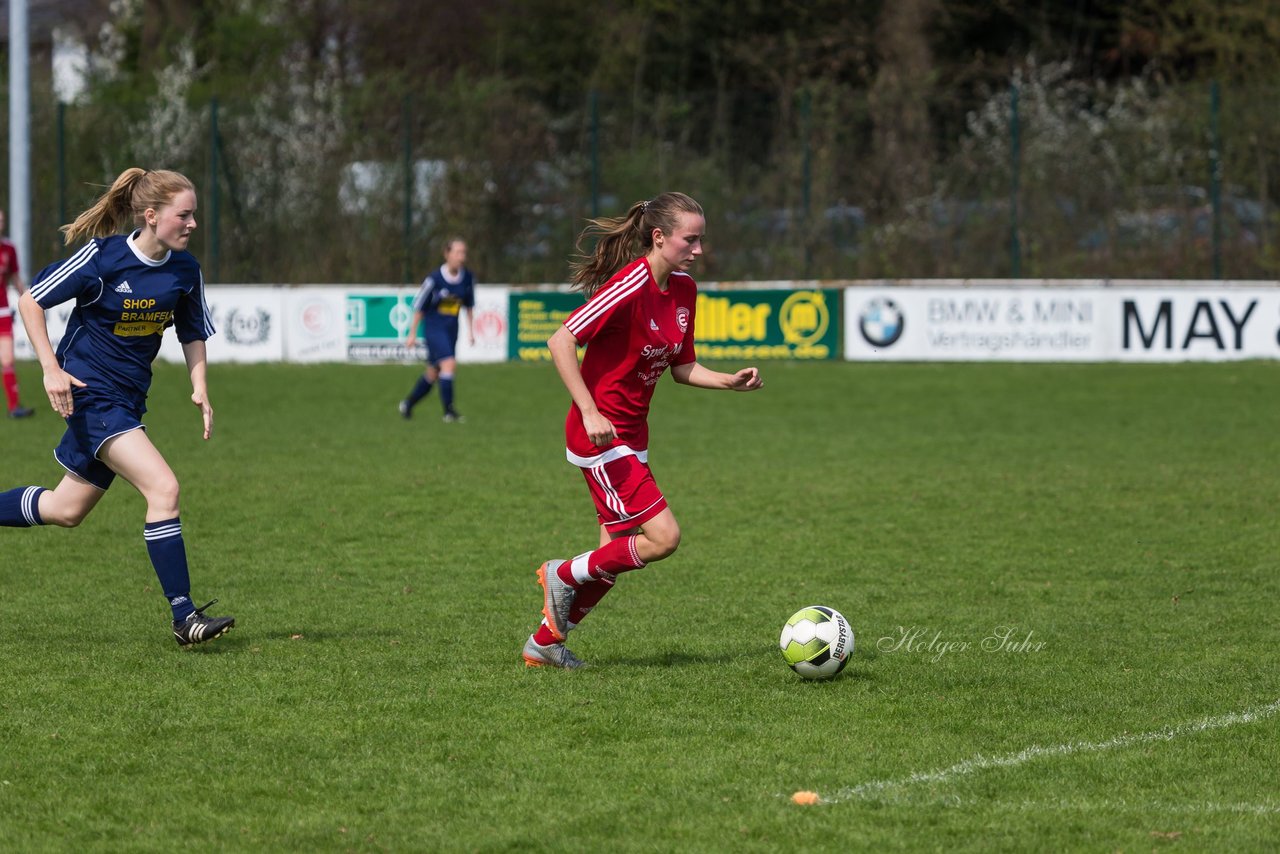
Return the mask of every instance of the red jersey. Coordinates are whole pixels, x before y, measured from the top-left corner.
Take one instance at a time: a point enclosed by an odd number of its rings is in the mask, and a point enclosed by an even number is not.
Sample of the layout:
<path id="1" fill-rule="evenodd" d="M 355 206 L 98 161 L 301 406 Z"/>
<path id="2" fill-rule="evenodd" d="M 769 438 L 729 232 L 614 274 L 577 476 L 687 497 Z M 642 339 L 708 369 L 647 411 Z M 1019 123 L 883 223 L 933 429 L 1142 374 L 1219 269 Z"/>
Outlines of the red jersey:
<path id="1" fill-rule="evenodd" d="M 645 258 L 639 258 L 620 270 L 586 303 L 569 315 L 564 324 L 579 343 L 587 345 L 581 367 L 583 379 L 600 413 L 613 424 L 617 437 L 610 448 L 624 446 L 635 452 L 646 452 L 648 444 L 647 417 L 654 387 L 669 366 L 686 364 L 695 361 L 694 338 L 695 282 L 688 274 L 677 271 L 669 274 L 666 291 L 659 289 Z M 566 442 L 569 459 L 577 465 L 592 466 L 607 449 L 593 444 L 585 432 L 579 408 L 573 403 L 566 418 Z"/>
<path id="2" fill-rule="evenodd" d="M 0 317 L 12 315 L 12 311 L 9 307 L 7 292 L 10 279 L 19 274 L 18 258 L 14 245 L 9 240 L 0 238 Z"/>

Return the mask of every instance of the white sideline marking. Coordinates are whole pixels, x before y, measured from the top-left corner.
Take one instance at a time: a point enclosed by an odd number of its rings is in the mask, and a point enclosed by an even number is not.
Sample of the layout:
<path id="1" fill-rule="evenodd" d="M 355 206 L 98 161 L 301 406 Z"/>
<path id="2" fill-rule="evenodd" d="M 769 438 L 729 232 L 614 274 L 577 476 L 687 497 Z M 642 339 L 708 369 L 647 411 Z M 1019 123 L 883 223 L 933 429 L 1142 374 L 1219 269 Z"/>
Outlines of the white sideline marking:
<path id="1" fill-rule="evenodd" d="M 1117 736 L 1106 741 L 1092 742 L 1075 741 L 1045 747 L 1033 745 L 1015 753 L 992 757 L 978 755 L 940 770 L 914 773 L 906 777 L 894 780 L 876 780 L 841 789 L 829 795 L 820 795 L 822 803 L 828 804 L 856 799 L 873 800 L 881 799 L 885 794 L 922 783 L 943 783 L 955 778 L 994 768 L 1012 767 L 1041 758 L 1100 752 L 1159 741 L 1170 741 L 1179 737 L 1251 723 L 1275 715 L 1280 709 L 1280 699 L 1267 705 L 1239 712 L 1210 717 L 1151 732 Z"/>
<path id="2" fill-rule="evenodd" d="M 1028 800 L 1015 803 L 1006 808 L 1022 811 L 1041 812 L 1047 809 L 1055 809 L 1067 811 L 1132 811 L 1194 814 L 1213 813 L 1230 813 L 1264 815 L 1280 815 L 1280 805 L 1271 803 L 1227 802 L 1179 803 L 1166 801 L 1132 802 L 1122 799 L 1107 799 L 1102 801 L 1079 800 Z"/>

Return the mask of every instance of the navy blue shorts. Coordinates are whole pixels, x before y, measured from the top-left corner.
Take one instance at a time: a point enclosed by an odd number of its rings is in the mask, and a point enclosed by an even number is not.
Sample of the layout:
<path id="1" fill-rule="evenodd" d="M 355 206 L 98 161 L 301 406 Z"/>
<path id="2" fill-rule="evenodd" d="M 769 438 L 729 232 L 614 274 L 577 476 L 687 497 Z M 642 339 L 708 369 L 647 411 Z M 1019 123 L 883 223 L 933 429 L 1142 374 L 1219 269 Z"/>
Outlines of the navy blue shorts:
<path id="1" fill-rule="evenodd" d="M 456 338 L 456 332 L 452 334 L 446 330 L 427 328 L 424 332 L 424 340 L 427 350 L 427 362 L 434 365 L 447 358 L 455 358 Z"/>
<path id="2" fill-rule="evenodd" d="M 140 419 L 146 408 L 94 395 L 84 394 L 83 390 L 77 389 L 74 396 L 74 413 L 66 419 L 67 429 L 54 453 L 57 460 L 65 469 L 100 489 L 107 490 L 117 475 L 96 456 L 103 445 L 110 438 L 144 427 Z"/>

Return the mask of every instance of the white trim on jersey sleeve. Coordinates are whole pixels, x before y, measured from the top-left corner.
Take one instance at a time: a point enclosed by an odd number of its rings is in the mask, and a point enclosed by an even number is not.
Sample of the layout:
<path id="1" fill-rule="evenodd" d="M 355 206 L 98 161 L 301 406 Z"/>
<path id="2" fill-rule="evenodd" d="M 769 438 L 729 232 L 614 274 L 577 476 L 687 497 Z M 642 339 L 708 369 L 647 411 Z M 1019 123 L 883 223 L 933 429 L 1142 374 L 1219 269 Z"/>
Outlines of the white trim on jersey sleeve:
<path id="1" fill-rule="evenodd" d="M 39 301 L 44 297 L 50 294 L 60 285 L 73 276 L 76 272 L 89 263 L 99 250 L 98 244 L 91 240 L 56 269 L 46 278 L 32 284 L 30 291 L 33 299 L 44 308 L 50 308 Z"/>
<path id="2" fill-rule="evenodd" d="M 197 284 L 189 291 L 179 296 L 170 320 L 179 342 L 183 345 L 197 341 L 205 341 L 217 333 L 212 321 L 212 313 L 205 297 L 205 288 L 202 270 L 197 266 Z"/>
<path id="3" fill-rule="evenodd" d="M 416 312 L 426 312 L 425 303 L 433 287 L 433 279 L 429 274 L 423 281 L 412 302 L 412 310 Z"/>
<path id="4" fill-rule="evenodd" d="M 620 304 L 647 284 L 649 277 L 649 268 L 643 262 L 633 271 L 596 294 L 590 301 L 571 314 L 563 325 L 579 340 L 583 331 L 611 313 Z"/>
<path id="5" fill-rule="evenodd" d="M 102 277 L 98 277 L 98 293 L 93 299 L 83 303 L 85 307 L 93 305 L 101 299 L 105 291 L 105 282 Z"/>
<path id="6" fill-rule="evenodd" d="M 198 270 L 198 274 L 199 282 L 198 286 L 200 293 L 199 297 L 203 315 L 204 329 L 206 335 L 206 339 L 217 333 L 212 323 L 212 314 L 205 297 L 205 287 L 202 270 Z"/>

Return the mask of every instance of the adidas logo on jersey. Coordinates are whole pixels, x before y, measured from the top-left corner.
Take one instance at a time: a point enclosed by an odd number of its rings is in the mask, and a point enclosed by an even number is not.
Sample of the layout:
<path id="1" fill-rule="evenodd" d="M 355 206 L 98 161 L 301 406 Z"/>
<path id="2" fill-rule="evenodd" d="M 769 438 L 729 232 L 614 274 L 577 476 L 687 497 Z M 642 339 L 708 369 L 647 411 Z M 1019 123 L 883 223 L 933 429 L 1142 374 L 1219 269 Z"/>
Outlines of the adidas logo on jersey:
<path id="1" fill-rule="evenodd" d="M 132 294 L 133 292 L 128 282 L 127 281 L 123 281 L 114 288 L 115 292 L 125 294 Z"/>
<path id="2" fill-rule="evenodd" d="M 660 331 L 658 326 L 655 321 L 651 317 L 649 325 L 651 330 L 656 332 Z"/>

